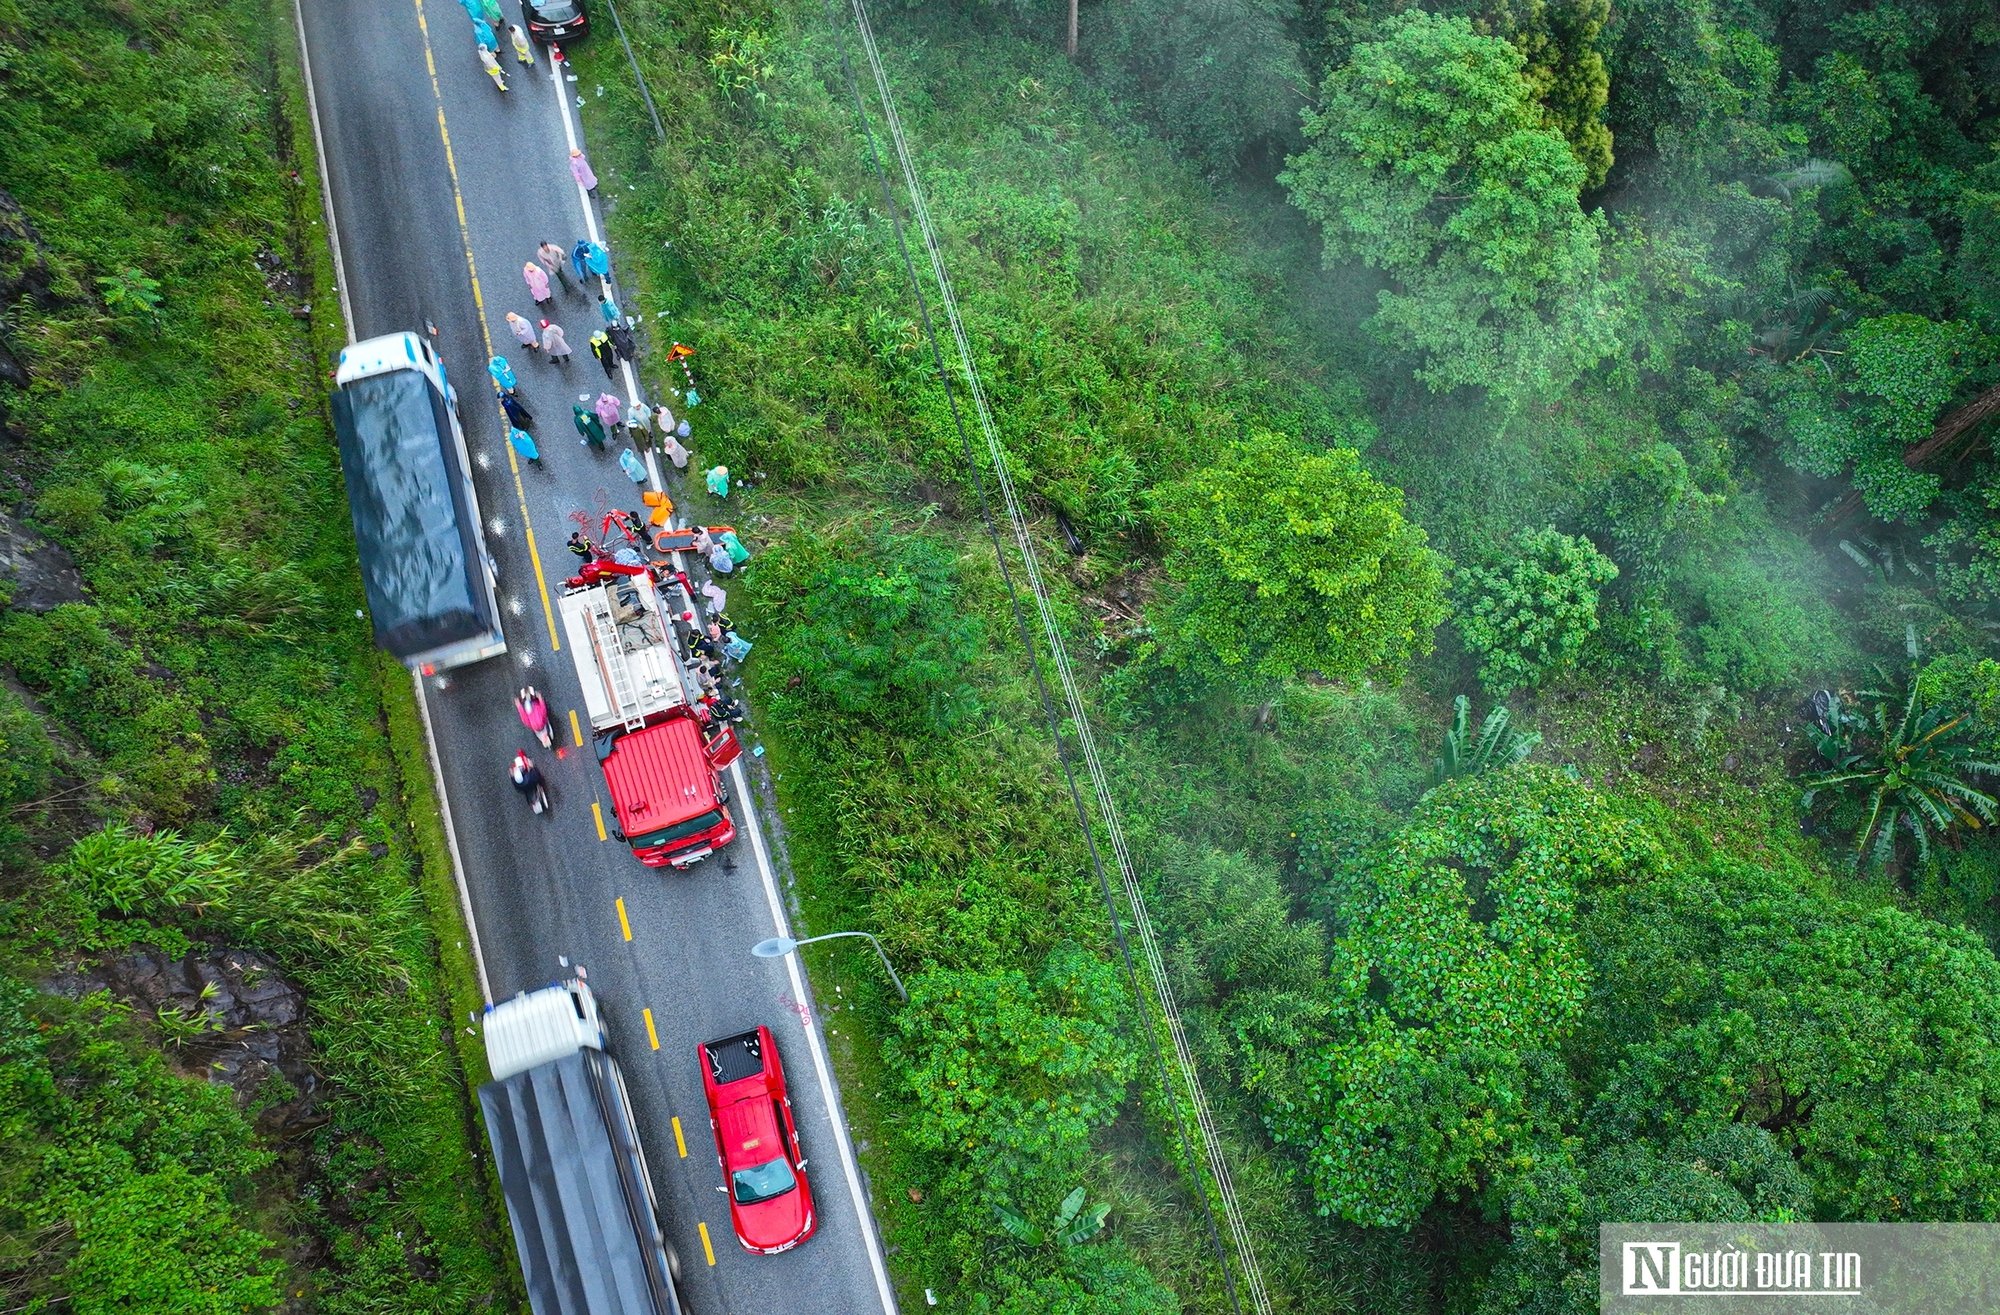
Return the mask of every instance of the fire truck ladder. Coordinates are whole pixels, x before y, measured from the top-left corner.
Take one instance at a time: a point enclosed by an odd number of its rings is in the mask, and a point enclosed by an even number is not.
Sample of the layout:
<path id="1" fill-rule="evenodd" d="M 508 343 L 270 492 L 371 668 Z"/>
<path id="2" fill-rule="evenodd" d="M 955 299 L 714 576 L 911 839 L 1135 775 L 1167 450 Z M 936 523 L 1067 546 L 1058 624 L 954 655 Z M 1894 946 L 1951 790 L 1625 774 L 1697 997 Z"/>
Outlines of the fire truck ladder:
<path id="1" fill-rule="evenodd" d="M 645 724 L 608 596 L 601 590 L 588 604 L 594 650 L 614 714 L 623 718 L 625 730 L 637 730 Z"/>

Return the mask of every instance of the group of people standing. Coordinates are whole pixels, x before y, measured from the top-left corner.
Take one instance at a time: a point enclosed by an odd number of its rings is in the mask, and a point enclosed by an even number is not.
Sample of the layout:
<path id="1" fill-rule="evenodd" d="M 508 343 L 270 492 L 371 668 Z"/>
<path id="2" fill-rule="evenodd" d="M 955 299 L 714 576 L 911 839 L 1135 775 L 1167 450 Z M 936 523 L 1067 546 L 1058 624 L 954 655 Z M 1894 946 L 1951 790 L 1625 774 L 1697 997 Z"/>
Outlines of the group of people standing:
<path id="1" fill-rule="evenodd" d="M 482 67 L 503 94 L 508 90 L 500 58 L 500 43 L 495 29 L 505 29 L 515 56 L 520 64 L 532 68 L 536 63 L 531 42 L 525 30 L 517 24 L 506 23 L 498 0 L 459 0 L 473 25 L 477 56 Z"/>

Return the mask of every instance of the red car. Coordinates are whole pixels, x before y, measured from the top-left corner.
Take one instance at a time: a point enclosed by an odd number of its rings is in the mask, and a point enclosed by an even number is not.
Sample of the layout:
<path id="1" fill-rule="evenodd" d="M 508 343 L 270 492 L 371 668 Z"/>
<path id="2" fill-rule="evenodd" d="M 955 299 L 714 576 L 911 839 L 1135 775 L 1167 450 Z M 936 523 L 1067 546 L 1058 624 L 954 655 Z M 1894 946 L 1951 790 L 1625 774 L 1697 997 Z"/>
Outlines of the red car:
<path id="1" fill-rule="evenodd" d="M 775 1042 L 768 1028 L 761 1026 L 752 1031 L 701 1045 L 704 1086 L 729 1199 L 732 1224 L 741 1244 L 753 1254 L 775 1254 L 794 1248 L 812 1235 L 817 1221 Z"/>

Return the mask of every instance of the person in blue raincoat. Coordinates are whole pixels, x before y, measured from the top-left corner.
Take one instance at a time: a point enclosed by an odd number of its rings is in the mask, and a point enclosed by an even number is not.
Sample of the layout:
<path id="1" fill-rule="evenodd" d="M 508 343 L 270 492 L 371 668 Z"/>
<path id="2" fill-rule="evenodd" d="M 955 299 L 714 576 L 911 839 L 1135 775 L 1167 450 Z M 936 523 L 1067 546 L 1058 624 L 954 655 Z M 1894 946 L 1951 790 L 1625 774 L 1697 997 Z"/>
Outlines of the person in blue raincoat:
<path id="1" fill-rule="evenodd" d="M 620 465 L 635 484 L 645 485 L 649 477 L 645 464 L 631 447 L 621 451 L 619 458 Z"/>
<path id="2" fill-rule="evenodd" d="M 588 256 L 592 244 L 588 238 L 578 238 L 570 253 L 570 262 L 580 281 L 588 276 Z"/>
<path id="3" fill-rule="evenodd" d="M 513 393 L 516 389 L 518 380 L 504 356 L 494 355 L 489 362 L 489 372 L 498 387 L 505 393 Z"/>
<path id="4" fill-rule="evenodd" d="M 539 464 L 539 456 L 538 449 L 531 435 L 522 429 L 510 426 L 508 436 L 509 442 L 520 455 L 531 462 Z"/>
<path id="5" fill-rule="evenodd" d="M 579 242 L 586 266 L 591 273 L 601 277 L 608 277 L 608 251 L 597 243 L 584 239 Z"/>
<path id="6" fill-rule="evenodd" d="M 494 30 L 483 18 L 474 17 L 473 22 L 476 44 L 497 53 L 500 47 Z"/>
<path id="7" fill-rule="evenodd" d="M 718 497 L 728 497 L 730 476 L 727 466 L 718 465 L 706 473 L 706 486 L 710 493 Z"/>

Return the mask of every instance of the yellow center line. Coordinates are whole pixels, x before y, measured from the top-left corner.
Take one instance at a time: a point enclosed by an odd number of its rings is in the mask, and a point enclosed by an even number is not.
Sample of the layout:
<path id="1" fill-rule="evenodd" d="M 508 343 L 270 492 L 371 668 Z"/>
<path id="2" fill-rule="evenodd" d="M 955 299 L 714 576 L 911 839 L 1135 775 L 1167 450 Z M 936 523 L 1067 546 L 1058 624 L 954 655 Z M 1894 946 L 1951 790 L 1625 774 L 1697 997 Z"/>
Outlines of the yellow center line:
<path id="1" fill-rule="evenodd" d="M 599 802 L 594 800 L 592 806 L 592 812 L 598 837 L 601 842 L 608 839 Z"/>
<path id="2" fill-rule="evenodd" d="M 672 1118 L 672 1124 L 676 1140 L 677 1148 L 680 1158 L 686 1158 L 687 1151 L 680 1121 L 677 1116 Z"/>
<path id="3" fill-rule="evenodd" d="M 465 257 L 476 306 L 480 331 L 489 359 L 496 355 L 486 316 L 459 182 L 423 7 L 423 0 L 413 0 L 424 43 L 427 66 L 437 108 L 439 128 L 445 151 Z M 527 545 L 543 607 L 553 650 L 560 651 L 561 645 L 529 515 L 519 463 L 512 445 L 509 441 L 506 445 L 507 456 L 513 477 Z M 504 409 L 499 408 L 496 395 L 496 407 L 505 422 Z"/>
<path id="4" fill-rule="evenodd" d="M 628 942 L 632 941 L 633 937 L 626 910 L 622 897 L 616 899 L 616 905 L 624 941 Z"/>
<path id="5" fill-rule="evenodd" d="M 572 708 L 569 712 L 569 719 L 576 747 L 581 747 L 584 743 L 576 711 Z"/>
<path id="6" fill-rule="evenodd" d="M 648 1034 L 651 1048 L 656 1051 L 661 1049 L 650 1008 L 646 1008 L 642 1011 Z"/>
<path id="7" fill-rule="evenodd" d="M 717 1263 L 705 1222 L 698 1222 L 698 1227 L 708 1265 L 712 1267 Z"/>

